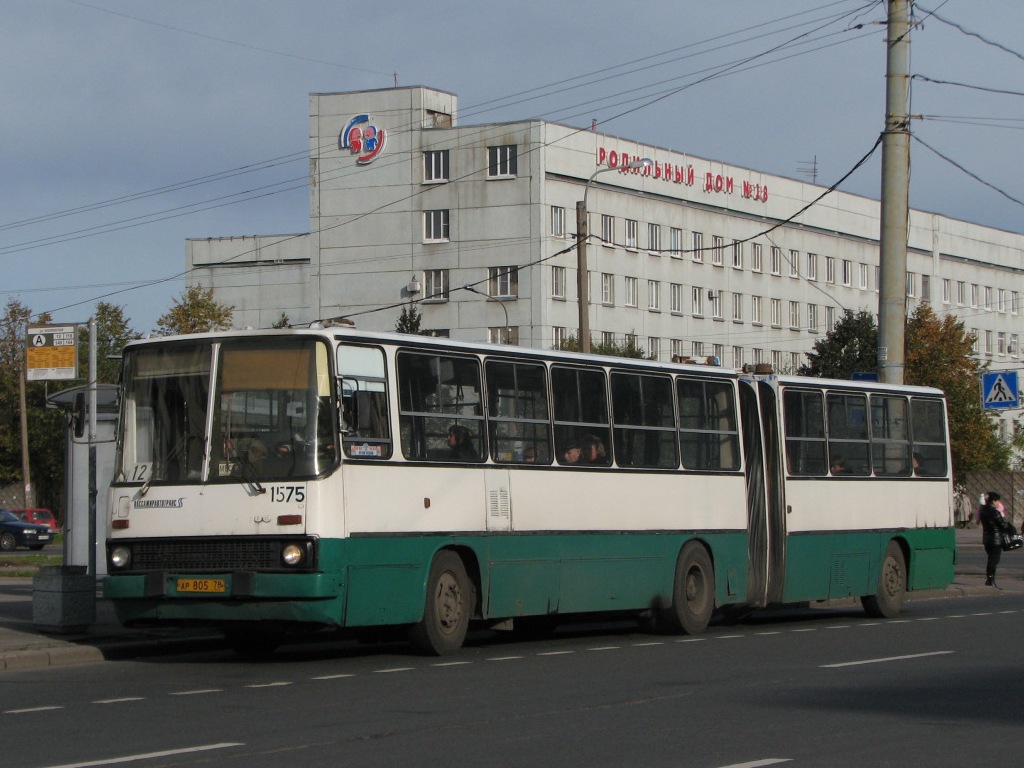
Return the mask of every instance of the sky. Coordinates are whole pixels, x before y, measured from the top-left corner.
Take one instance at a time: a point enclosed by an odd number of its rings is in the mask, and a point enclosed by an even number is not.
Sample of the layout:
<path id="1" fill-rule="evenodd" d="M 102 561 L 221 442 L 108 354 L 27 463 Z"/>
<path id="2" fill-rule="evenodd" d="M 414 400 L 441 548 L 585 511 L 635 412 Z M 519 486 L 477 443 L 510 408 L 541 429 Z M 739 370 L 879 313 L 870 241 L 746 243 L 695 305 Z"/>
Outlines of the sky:
<path id="1" fill-rule="evenodd" d="M 99 300 L 121 306 L 135 331 L 149 333 L 185 290 L 185 240 L 195 238 L 308 232 L 308 94 L 423 85 L 458 94 L 461 125 L 539 118 L 607 133 L 712 160 L 829 186 L 847 174 L 875 143 L 885 121 L 885 3 L 866 0 L 648 0 L 638 3 L 511 0 L 500 3 L 303 0 L 3 0 L 0 21 L 0 302 L 16 301 L 61 323 L 86 322 Z M 1015 232 L 1024 232 L 1024 41 L 1024 4 L 1018 0 L 928 0 L 914 6 L 915 27 L 911 36 L 911 207 Z M 880 191 L 880 151 L 841 185 L 840 190 L 877 199 Z"/>

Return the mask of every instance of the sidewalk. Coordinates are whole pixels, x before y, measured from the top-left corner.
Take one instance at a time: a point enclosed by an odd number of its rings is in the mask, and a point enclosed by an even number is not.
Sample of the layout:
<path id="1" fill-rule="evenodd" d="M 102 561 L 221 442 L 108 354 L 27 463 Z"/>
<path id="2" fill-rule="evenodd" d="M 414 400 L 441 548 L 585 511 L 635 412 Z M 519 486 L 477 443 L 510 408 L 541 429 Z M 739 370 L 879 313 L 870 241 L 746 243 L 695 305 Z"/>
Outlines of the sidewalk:
<path id="1" fill-rule="evenodd" d="M 31 579 L 0 577 L 0 671 L 97 662 L 106 660 L 222 647 L 222 638 L 218 632 L 205 629 L 126 629 L 119 624 L 110 603 L 97 594 L 95 622 L 84 632 L 76 634 L 58 634 L 39 632 L 33 622 L 33 587 Z M 969 567 L 960 562 L 957 566 L 953 582 L 947 589 L 908 593 L 907 600 L 1006 594 L 1024 594 L 1024 577 L 1019 569 L 1007 569 L 999 581 L 1001 590 L 984 586 L 984 568 Z M 958 550 L 982 552 L 980 529 L 956 530 Z M 1008 565 L 1011 557 L 1024 557 L 1022 553 L 1008 555 L 1003 562 Z"/>

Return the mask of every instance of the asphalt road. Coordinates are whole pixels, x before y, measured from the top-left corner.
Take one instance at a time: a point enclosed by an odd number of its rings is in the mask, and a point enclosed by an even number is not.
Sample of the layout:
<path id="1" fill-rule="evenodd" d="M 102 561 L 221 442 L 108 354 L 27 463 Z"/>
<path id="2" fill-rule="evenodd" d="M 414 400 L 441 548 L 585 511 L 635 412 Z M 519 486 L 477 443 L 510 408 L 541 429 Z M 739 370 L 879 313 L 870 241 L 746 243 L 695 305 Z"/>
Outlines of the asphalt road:
<path id="1" fill-rule="evenodd" d="M 227 650 L 177 657 L 5 673 L 0 690 L 0 749 L 4 768 L 132 764 L 139 765 L 302 766 L 586 766 L 822 766 L 1009 765 L 1018 762 L 1024 677 L 1018 642 L 1024 630 L 1024 595 L 910 601 L 898 620 L 870 620 L 858 609 L 812 609 L 775 612 L 735 627 L 714 627 L 702 637 L 646 636 L 629 623 L 569 628 L 542 642 L 514 642 L 497 633 L 475 633 L 461 653 L 439 659 L 409 655 L 405 645 L 362 646 L 338 642 L 289 646 L 263 664 L 239 660 Z"/>

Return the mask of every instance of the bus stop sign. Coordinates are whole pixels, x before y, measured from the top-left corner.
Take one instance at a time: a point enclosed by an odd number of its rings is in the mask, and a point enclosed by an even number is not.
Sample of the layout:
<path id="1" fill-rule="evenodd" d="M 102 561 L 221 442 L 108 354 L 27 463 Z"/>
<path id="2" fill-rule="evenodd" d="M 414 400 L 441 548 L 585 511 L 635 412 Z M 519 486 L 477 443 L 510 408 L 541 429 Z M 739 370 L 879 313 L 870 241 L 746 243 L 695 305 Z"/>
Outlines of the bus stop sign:
<path id="1" fill-rule="evenodd" d="M 55 380 L 72 380 L 77 378 L 77 329 L 75 325 L 44 325 L 27 328 L 26 359 L 27 381 Z"/>
<path id="2" fill-rule="evenodd" d="M 1017 371 L 999 371 L 997 372 L 987 372 L 982 374 L 981 385 L 983 409 L 988 410 L 999 410 L 1013 408 L 1017 408 L 1019 399 Z"/>

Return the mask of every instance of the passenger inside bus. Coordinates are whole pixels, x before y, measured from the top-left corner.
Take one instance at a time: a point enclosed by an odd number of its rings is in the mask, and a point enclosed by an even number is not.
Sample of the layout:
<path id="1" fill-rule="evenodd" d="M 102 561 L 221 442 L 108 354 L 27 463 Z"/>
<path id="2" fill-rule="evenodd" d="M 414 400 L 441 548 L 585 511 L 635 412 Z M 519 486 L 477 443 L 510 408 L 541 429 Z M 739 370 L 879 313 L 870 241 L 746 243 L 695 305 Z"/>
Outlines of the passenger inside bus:
<path id="1" fill-rule="evenodd" d="M 463 425 L 455 424 L 449 427 L 447 437 L 447 442 L 450 449 L 450 459 L 456 461 L 478 461 L 479 455 L 473 445 L 472 436 L 469 429 Z"/>

